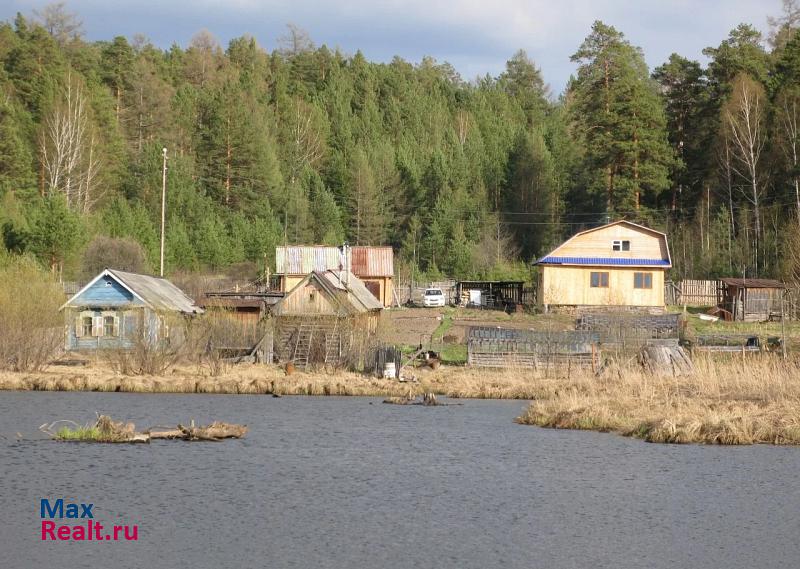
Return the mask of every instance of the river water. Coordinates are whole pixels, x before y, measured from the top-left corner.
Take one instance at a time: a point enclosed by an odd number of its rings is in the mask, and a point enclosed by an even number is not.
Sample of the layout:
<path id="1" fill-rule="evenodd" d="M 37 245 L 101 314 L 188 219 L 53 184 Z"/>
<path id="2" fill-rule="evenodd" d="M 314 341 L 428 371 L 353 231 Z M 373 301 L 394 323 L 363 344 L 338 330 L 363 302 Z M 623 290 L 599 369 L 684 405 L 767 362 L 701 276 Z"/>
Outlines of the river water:
<path id="1" fill-rule="evenodd" d="M 656 445 L 608 434 L 540 429 L 511 422 L 526 407 L 524 402 L 463 400 L 461 405 L 435 408 L 385 405 L 368 398 L 163 395 L 84 393 L 0 392 L 0 568 L 232 568 L 236 567 L 437 568 L 541 567 L 546 568 L 738 568 L 797 567 L 800 562 L 800 449 L 784 447 L 728 447 Z M 140 427 L 219 419 L 251 426 L 246 439 L 214 443 L 157 442 L 149 445 L 113 445 L 61 443 L 38 439 L 38 425 L 60 417 L 88 422 L 98 411 L 133 421 Z M 138 541 L 41 541 L 40 499 L 60 497 L 69 502 L 92 503 L 95 522 L 138 526 Z"/>

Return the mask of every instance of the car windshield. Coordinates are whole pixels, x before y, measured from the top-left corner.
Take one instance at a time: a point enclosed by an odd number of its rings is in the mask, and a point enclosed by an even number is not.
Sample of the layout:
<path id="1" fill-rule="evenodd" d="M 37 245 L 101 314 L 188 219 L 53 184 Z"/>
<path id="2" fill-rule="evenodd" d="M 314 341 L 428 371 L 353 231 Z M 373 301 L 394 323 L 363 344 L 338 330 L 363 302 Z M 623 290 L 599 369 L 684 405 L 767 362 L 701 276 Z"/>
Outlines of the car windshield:
<path id="1" fill-rule="evenodd" d="M 441 290 L 435 289 L 429 289 L 424 293 L 428 296 L 438 296 L 443 294 Z"/>

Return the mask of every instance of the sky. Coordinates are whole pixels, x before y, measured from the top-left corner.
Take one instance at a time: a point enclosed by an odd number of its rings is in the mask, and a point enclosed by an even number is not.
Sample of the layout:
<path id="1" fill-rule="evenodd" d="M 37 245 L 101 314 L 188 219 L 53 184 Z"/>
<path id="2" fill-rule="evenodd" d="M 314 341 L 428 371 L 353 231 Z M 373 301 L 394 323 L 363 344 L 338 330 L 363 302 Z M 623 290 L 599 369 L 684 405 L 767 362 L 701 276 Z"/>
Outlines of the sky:
<path id="1" fill-rule="evenodd" d="M 185 47 L 195 33 L 204 28 L 212 32 L 224 48 L 232 38 L 251 34 L 265 49 L 272 50 L 290 22 L 306 30 L 316 45 L 324 44 L 350 55 L 360 49 L 368 60 L 388 62 L 396 55 L 417 64 L 425 55 L 451 63 L 466 81 L 487 74 L 495 77 L 502 72 L 506 61 L 519 49 L 524 49 L 539 67 L 554 96 L 561 92 L 576 66 L 569 59 L 589 33 L 593 21 L 599 19 L 623 32 L 631 43 L 642 48 L 651 69 L 663 63 L 673 52 L 705 62 L 701 49 L 719 44 L 738 23 L 748 22 L 766 34 L 766 16 L 781 14 L 781 0 L 386 0 L 342 0 L 334 2 L 307 0 L 66 0 L 67 10 L 80 16 L 87 40 L 108 40 L 120 34 L 129 38 L 142 33 L 157 47 L 166 48 L 175 43 Z M 1 0 L 0 20 L 12 20 L 18 11 L 26 15 L 51 2 L 44 0 Z"/>

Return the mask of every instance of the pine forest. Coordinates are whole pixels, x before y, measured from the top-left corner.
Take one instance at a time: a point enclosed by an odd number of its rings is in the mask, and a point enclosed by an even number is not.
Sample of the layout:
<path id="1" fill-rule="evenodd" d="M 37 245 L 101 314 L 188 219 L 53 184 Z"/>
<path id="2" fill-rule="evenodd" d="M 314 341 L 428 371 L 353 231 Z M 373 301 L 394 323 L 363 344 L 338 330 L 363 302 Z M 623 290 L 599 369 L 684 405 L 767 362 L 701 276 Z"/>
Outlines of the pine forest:
<path id="1" fill-rule="evenodd" d="M 401 278 L 531 279 L 531 262 L 577 231 L 622 218 L 642 223 L 669 234 L 675 279 L 749 275 L 800 280 L 800 2 L 786 0 L 784 13 L 771 18 L 768 38 L 744 22 L 718 45 L 705 48 L 705 64 L 677 54 L 650 70 L 641 49 L 627 40 L 624 32 L 597 20 L 571 55 L 577 69 L 562 93 L 551 92 L 536 63 L 522 50 L 512 55 L 500 75 L 464 79 L 447 63 L 428 58 L 414 64 L 397 57 L 386 64 L 316 43 L 300 26 L 288 25 L 275 50 L 267 52 L 253 37 L 241 36 L 222 46 L 211 31 L 199 30 L 188 45 L 158 49 L 142 36 L 90 42 L 83 39 L 79 16 L 60 3 L 0 24 L 0 251 L 30 255 L 65 279 L 83 279 L 111 259 L 132 270 L 158 271 L 159 258 L 163 149 L 167 148 L 166 274 L 232 272 L 252 278 L 273 267 L 276 244 L 392 245 Z"/>

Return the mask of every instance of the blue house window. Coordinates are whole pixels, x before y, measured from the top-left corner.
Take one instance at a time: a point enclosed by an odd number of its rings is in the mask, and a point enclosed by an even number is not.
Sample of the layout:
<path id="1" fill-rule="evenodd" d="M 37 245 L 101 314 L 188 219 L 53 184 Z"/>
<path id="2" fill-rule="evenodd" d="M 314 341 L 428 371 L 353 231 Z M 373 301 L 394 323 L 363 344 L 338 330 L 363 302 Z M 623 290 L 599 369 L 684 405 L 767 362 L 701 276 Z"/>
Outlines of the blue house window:
<path id="1" fill-rule="evenodd" d="M 638 272 L 634 272 L 634 289 L 652 289 L 652 273 Z"/>
<path id="2" fill-rule="evenodd" d="M 594 288 L 607 288 L 609 285 L 609 272 L 591 272 L 590 279 L 590 286 Z"/>

